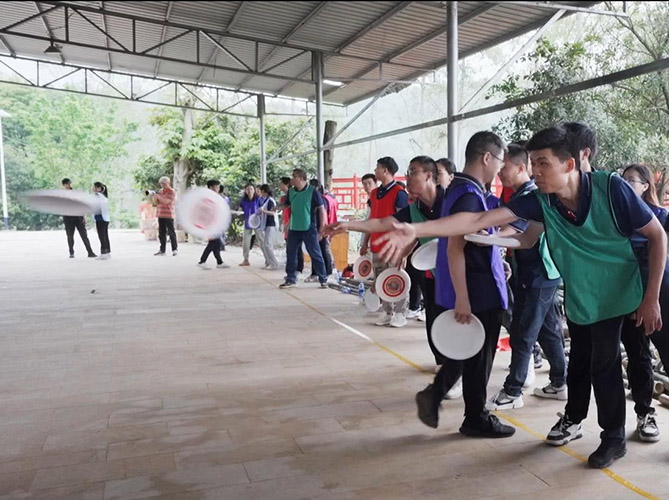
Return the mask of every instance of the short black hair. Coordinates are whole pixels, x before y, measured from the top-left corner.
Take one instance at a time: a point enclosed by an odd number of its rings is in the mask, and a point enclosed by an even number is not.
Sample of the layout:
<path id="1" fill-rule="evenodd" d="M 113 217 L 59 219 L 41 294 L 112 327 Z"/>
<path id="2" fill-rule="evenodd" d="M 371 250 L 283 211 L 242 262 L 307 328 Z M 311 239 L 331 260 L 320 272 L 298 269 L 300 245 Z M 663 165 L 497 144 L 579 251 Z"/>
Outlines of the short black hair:
<path id="1" fill-rule="evenodd" d="M 220 186 L 220 181 L 216 180 L 208 180 L 207 183 L 207 187 L 210 188 L 216 186 Z"/>
<path id="2" fill-rule="evenodd" d="M 272 191 L 271 187 L 267 184 L 263 184 L 260 186 L 260 190 L 264 192 L 270 196 L 272 196 Z"/>
<path id="3" fill-rule="evenodd" d="M 572 157 L 575 160 L 576 168 L 580 168 L 579 154 L 580 150 L 576 141 L 577 139 L 574 135 L 570 133 L 562 126 L 557 126 L 544 129 L 536 133 L 528 142 L 526 148 L 530 152 L 546 149 L 550 149 L 561 161 L 565 161 Z"/>
<path id="4" fill-rule="evenodd" d="M 437 166 L 441 166 L 447 170 L 448 174 L 452 175 L 456 173 L 456 166 L 454 162 L 447 158 L 441 158 L 437 160 L 436 161 Z"/>
<path id="5" fill-rule="evenodd" d="M 382 157 L 377 160 L 377 164 L 378 164 L 386 168 L 393 176 L 399 171 L 399 167 L 395 160 L 391 157 L 387 156 L 388 157 Z"/>
<path id="6" fill-rule="evenodd" d="M 465 162 L 468 164 L 473 162 L 477 157 L 489 152 L 492 154 L 496 152 L 503 153 L 507 150 L 506 149 L 504 142 L 498 135 L 490 131 L 481 131 L 474 134 L 468 141 L 465 152 Z"/>
<path id="7" fill-rule="evenodd" d="M 284 176 L 280 178 L 280 182 L 284 184 L 286 186 L 290 186 L 291 180 L 291 178 L 289 177 Z"/>
<path id="8" fill-rule="evenodd" d="M 361 180 L 364 181 L 368 179 L 370 179 L 374 181 L 375 182 L 377 182 L 377 180 L 374 174 L 373 173 L 370 173 L 363 175 Z"/>
<path id="9" fill-rule="evenodd" d="M 589 159 L 593 163 L 597 153 L 597 136 L 595 131 L 587 125 L 581 122 L 565 122 L 560 125 L 574 136 L 574 140 L 579 150 L 579 152 L 587 148 L 591 151 Z"/>
<path id="10" fill-rule="evenodd" d="M 436 162 L 429 156 L 422 155 L 412 158 L 409 163 L 411 164 L 415 163 L 420 164 L 424 171 L 432 174 L 432 179 L 436 184 L 437 180 L 438 172 Z"/>
<path id="11" fill-rule="evenodd" d="M 529 154 L 526 148 L 521 145 L 516 143 L 512 143 L 507 146 L 507 151 L 505 155 L 505 160 L 507 159 L 515 164 L 520 164 L 527 167 L 529 163 Z"/>
<path id="12" fill-rule="evenodd" d="M 61 182 L 62 185 L 66 185 L 71 184 L 71 179 L 67 178 L 63 178 Z"/>

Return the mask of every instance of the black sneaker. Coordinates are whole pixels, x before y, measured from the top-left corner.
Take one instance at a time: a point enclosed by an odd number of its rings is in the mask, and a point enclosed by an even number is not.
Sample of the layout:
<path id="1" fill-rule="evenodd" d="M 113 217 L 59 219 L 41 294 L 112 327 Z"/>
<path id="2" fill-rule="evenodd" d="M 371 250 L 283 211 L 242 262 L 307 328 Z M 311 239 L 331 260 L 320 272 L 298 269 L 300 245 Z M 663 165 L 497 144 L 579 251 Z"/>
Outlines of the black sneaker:
<path id="1" fill-rule="evenodd" d="M 418 411 L 418 417 L 421 421 L 423 423 L 429 427 L 437 429 L 438 425 L 440 403 L 435 401 L 433 390 L 433 387 L 430 383 L 424 390 L 417 393 L 415 399 Z"/>
<path id="2" fill-rule="evenodd" d="M 297 284 L 292 282 L 286 281 L 278 286 L 280 287 L 278 288 L 283 289 L 292 288 L 297 286 Z"/>
<path id="3" fill-rule="evenodd" d="M 70 258 L 72 259 L 75 258 L 74 254 L 70 254 L 69 257 Z"/>
<path id="4" fill-rule="evenodd" d="M 489 415 L 486 420 L 483 421 L 476 424 L 471 424 L 465 420 L 459 430 L 461 434 L 471 437 L 498 438 L 504 438 L 513 436 L 516 430 L 514 427 L 507 425 L 501 423 L 495 415 Z"/>
<path id="5" fill-rule="evenodd" d="M 617 459 L 623 457 L 626 453 L 626 445 L 624 441 L 622 443 L 618 442 L 608 442 L 602 441 L 602 442 L 595 452 L 590 455 L 588 459 L 588 464 L 590 467 L 599 469 L 608 467 Z"/>
<path id="6" fill-rule="evenodd" d="M 97 255 L 93 253 L 89 253 L 91 254 L 88 254 L 88 258 L 96 258 L 97 256 Z"/>

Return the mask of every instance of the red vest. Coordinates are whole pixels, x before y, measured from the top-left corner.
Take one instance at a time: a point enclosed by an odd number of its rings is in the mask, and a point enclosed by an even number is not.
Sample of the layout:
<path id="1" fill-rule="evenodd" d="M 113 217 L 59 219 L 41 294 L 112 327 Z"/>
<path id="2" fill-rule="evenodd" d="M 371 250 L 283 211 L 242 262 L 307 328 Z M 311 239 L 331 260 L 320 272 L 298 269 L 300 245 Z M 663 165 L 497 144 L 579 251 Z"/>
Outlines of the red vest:
<path id="1" fill-rule="evenodd" d="M 328 193 L 323 195 L 327 202 L 327 224 L 330 225 L 337 223 L 337 215 L 338 203 L 335 197 L 330 193 Z"/>
<path id="2" fill-rule="evenodd" d="M 403 191 L 403 189 L 400 185 L 396 184 L 380 199 L 377 198 L 378 188 L 376 188 L 371 192 L 370 197 L 371 204 L 370 219 L 381 219 L 393 215 L 396 211 L 396 200 L 398 192 Z M 378 253 L 380 250 L 382 245 L 375 242 L 383 233 L 372 233 L 370 239 L 370 244 L 372 253 Z"/>

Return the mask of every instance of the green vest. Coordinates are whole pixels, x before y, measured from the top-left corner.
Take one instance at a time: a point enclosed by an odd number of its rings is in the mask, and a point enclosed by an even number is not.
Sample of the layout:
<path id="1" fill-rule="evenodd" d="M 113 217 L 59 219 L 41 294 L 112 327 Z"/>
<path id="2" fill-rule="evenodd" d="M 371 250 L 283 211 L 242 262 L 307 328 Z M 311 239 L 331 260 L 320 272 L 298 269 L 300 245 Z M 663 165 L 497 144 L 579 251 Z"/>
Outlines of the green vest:
<path id="1" fill-rule="evenodd" d="M 410 215 L 412 223 L 417 223 L 426 222 L 427 218 L 420 210 L 417 201 L 409 205 L 410 211 Z M 437 238 L 431 237 L 425 237 L 423 238 L 418 238 L 421 244 L 424 245 L 429 242 Z"/>
<path id="2" fill-rule="evenodd" d="M 643 291 L 638 262 L 628 238 L 620 233 L 611 204 L 609 191 L 611 174 L 601 171 L 591 173 L 592 194 L 589 211 L 585 222 L 580 226 L 570 223 L 551 205 L 549 197 L 536 189 L 535 194 L 540 202 L 544 217 L 545 233 L 552 257 L 565 282 L 565 305 L 567 317 L 576 324 L 585 325 L 628 314 L 636 310 L 642 301 Z"/>
<path id="3" fill-rule="evenodd" d="M 542 233 L 540 237 L 539 244 L 539 250 L 542 260 L 547 276 L 547 278 L 552 280 L 557 279 L 561 277 L 559 272 L 550 254 L 550 251 L 546 240 L 545 233 Z"/>
<path id="4" fill-rule="evenodd" d="M 306 231 L 310 229 L 311 225 L 311 210 L 314 187 L 309 185 L 305 189 L 301 191 L 291 188 L 288 193 L 291 211 L 290 214 L 290 230 L 297 231 Z"/>

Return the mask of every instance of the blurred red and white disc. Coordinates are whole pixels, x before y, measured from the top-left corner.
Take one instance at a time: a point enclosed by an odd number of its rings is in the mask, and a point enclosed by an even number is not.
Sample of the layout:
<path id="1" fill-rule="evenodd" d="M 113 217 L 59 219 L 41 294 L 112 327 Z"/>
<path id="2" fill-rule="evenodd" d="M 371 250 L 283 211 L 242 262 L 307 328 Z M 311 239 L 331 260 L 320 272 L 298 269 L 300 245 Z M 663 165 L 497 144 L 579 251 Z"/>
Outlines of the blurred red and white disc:
<path id="1" fill-rule="evenodd" d="M 403 270 L 394 268 L 389 268 L 382 272 L 377 278 L 375 284 L 376 293 L 381 300 L 388 302 L 398 302 L 404 299 L 409 293 L 411 282 L 410 278 L 407 272 Z"/>
<path id="2" fill-rule="evenodd" d="M 207 188 L 202 187 L 189 190 L 179 203 L 177 212 L 179 217 L 179 222 L 186 232 L 197 237 L 211 239 L 226 232 L 230 224 L 231 219 L 230 208 L 220 195 Z"/>
<path id="3" fill-rule="evenodd" d="M 373 277 L 373 263 L 370 257 L 365 255 L 358 258 L 353 266 L 353 271 L 355 279 L 359 281 L 364 281 L 369 278 Z"/>

